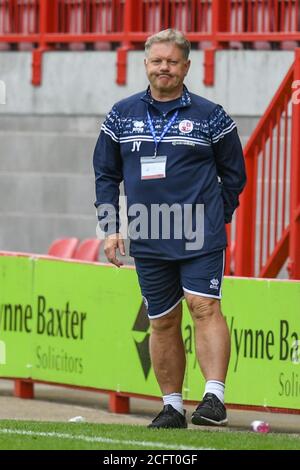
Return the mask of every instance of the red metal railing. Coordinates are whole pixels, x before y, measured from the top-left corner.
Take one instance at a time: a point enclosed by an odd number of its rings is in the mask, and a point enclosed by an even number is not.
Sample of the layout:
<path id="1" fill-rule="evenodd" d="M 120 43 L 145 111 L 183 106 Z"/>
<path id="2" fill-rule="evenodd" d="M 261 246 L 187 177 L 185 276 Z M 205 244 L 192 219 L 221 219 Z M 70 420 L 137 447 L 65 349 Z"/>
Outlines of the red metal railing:
<path id="1" fill-rule="evenodd" d="M 245 154 L 248 182 L 242 197 L 237 219 L 235 263 L 234 274 L 242 276 L 276 277 L 288 258 L 290 278 L 295 279 L 300 279 L 300 131 L 300 100 L 296 99 L 292 100 L 293 94 L 293 86 L 300 86 L 300 49 L 297 48 L 295 62 L 291 67 L 245 148 Z"/>
<path id="2" fill-rule="evenodd" d="M 210 41 L 224 42 L 230 41 L 233 34 L 235 39 L 246 41 L 258 40 L 258 34 L 263 33 L 263 40 L 283 40 L 282 33 L 289 39 L 299 40 L 300 22 L 300 0 L 0 0 L 0 32 L 5 35 L 18 34 L 34 34 L 39 32 L 39 18 L 40 8 L 45 2 L 49 18 L 49 33 L 79 34 L 83 36 L 89 33 L 109 34 L 115 32 L 123 33 L 125 12 L 126 8 L 131 9 L 130 32 L 135 33 L 150 33 L 173 26 L 188 33 L 195 33 L 195 41 L 199 40 L 204 33 Z M 20 37 L 13 40 L 21 43 L 25 38 Z M 139 36 L 133 35 L 133 40 L 139 40 Z M 82 42 L 87 39 L 82 37 Z"/>
<path id="3" fill-rule="evenodd" d="M 0 41 L 12 43 L 17 42 L 17 43 L 31 41 L 38 41 L 39 25 L 39 1 L 37 0 L 26 1 L 10 0 L 0 0 Z"/>
<path id="4" fill-rule="evenodd" d="M 76 34 L 99 33 L 104 34 L 116 32 L 122 32 L 124 27 L 123 21 L 124 17 L 124 3 L 122 0 L 112 1 L 73 1 L 57 0 L 54 4 L 53 20 L 54 26 L 54 31 L 58 33 L 69 34 Z"/>
<path id="5" fill-rule="evenodd" d="M 48 17 L 50 17 L 51 26 L 51 30 L 47 32 L 47 42 L 51 43 L 62 42 L 93 42 L 97 40 L 116 41 L 120 42 L 123 40 L 125 12 L 125 7 L 126 3 L 122 0 L 47 0 L 51 2 L 51 8 L 48 9 Z"/>
<path id="6" fill-rule="evenodd" d="M 155 0 L 146 0 L 138 2 L 139 10 L 135 12 L 136 17 L 135 28 L 138 31 L 150 33 L 169 28 L 176 28 L 187 33 L 197 33 L 199 41 L 200 35 L 206 34 L 208 38 L 211 33 L 211 24 L 212 4 L 212 0 L 196 0 L 192 1 L 184 0 L 169 1 Z"/>
<path id="7" fill-rule="evenodd" d="M 61 49 L 63 44 L 74 43 L 83 47 L 87 43 L 91 43 L 96 48 L 118 47 L 117 58 L 118 71 L 117 82 L 123 85 L 126 81 L 126 60 L 128 50 L 141 47 L 148 35 L 169 27 L 177 28 L 185 32 L 192 43 L 205 50 L 205 76 L 204 80 L 207 85 L 213 84 L 214 76 L 214 52 L 216 48 L 241 47 L 275 47 L 279 46 L 293 48 L 300 42 L 300 0 L 0 0 L 0 48 L 8 48 L 13 44 L 27 43 L 34 51 L 33 64 L 33 84 L 38 85 L 41 80 L 41 53 L 50 49 Z"/>
<path id="8" fill-rule="evenodd" d="M 282 0 L 278 1 L 268 0 L 231 0 L 231 11 L 229 25 L 229 32 L 234 33 L 245 34 L 240 40 L 252 40 L 251 33 L 267 33 L 269 39 L 274 40 L 277 33 L 289 34 L 291 39 L 293 33 L 299 32 L 300 14 L 299 0 Z M 281 36 L 278 36 L 278 41 L 282 40 Z M 264 35 L 263 39 L 267 38 Z"/>

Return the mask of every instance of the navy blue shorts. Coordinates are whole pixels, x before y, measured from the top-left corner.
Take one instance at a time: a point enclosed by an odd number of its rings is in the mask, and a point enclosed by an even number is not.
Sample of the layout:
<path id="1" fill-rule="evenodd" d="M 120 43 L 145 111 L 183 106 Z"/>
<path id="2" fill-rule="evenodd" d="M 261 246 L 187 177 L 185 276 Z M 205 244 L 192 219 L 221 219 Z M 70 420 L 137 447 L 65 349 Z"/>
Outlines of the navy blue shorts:
<path id="1" fill-rule="evenodd" d="M 201 296 L 221 299 L 221 289 L 224 272 L 225 256 L 225 249 L 186 260 L 167 260 L 140 258 L 135 258 L 136 269 L 143 298 L 150 318 L 157 318 L 167 314 L 181 301 L 184 296 L 184 292 Z"/>

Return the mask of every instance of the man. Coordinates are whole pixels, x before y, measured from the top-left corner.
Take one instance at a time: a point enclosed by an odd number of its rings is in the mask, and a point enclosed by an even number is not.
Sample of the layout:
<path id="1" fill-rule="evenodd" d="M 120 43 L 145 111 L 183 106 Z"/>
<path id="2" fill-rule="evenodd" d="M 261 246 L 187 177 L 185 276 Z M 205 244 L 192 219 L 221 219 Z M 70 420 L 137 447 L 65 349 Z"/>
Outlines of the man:
<path id="1" fill-rule="evenodd" d="M 123 264 L 117 257 L 117 251 L 125 255 L 124 242 L 120 233 L 118 209 L 119 185 L 123 181 L 128 204 L 128 218 L 131 223 L 137 204 L 147 209 L 147 215 L 131 228 L 131 243 L 130 254 L 134 257 L 141 290 L 147 308 L 151 326 L 150 353 L 155 374 L 163 396 L 164 408 L 148 427 L 156 428 L 186 428 L 187 424 L 182 401 L 182 390 L 185 368 L 185 354 L 181 330 L 182 307 L 181 300 L 185 298 L 195 325 L 197 358 L 206 382 L 204 397 L 192 416 L 192 423 L 199 425 L 225 425 L 227 420 L 224 398 L 225 381 L 230 353 L 230 339 L 226 322 L 220 311 L 221 287 L 224 268 L 224 252 L 226 245 L 225 223 L 229 223 L 238 204 L 238 197 L 245 184 L 245 171 L 242 150 L 235 124 L 220 106 L 189 92 L 183 83 L 190 66 L 190 44 L 180 31 L 168 29 L 148 38 L 145 47 L 145 66 L 149 84 L 148 90 L 123 100 L 114 106 L 104 122 L 94 153 L 94 164 L 96 179 L 96 204 L 101 227 L 106 232 L 105 253 L 109 261 L 119 267 Z M 173 228 L 165 227 L 166 219 L 163 212 L 164 208 L 170 208 L 175 222 Z M 160 225 L 153 217 L 153 208 L 162 210 Z"/>

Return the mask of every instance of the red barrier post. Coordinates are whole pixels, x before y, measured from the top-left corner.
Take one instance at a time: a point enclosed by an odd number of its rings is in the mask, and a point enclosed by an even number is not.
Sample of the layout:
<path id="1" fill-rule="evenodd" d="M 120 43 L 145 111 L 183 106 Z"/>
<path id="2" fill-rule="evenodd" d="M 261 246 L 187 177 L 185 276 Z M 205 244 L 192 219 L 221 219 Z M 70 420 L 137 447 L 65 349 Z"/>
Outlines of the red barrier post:
<path id="1" fill-rule="evenodd" d="M 14 396 L 17 397 L 25 399 L 33 399 L 34 397 L 34 384 L 30 381 L 28 381 L 20 379 L 16 379 L 14 382 Z"/>
<path id="2" fill-rule="evenodd" d="M 203 81 L 206 86 L 213 86 L 215 79 L 215 53 L 218 48 L 226 48 L 228 44 L 224 43 L 220 43 L 218 39 L 218 33 L 225 32 L 229 31 L 230 19 L 230 0 L 213 0 L 212 5 L 212 25 L 211 29 L 212 33 L 212 47 L 204 50 L 204 79 Z"/>
<path id="3" fill-rule="evenodd" d="M 216 49 L 217 48 L 214 47 L 210 48 L 206 48 L 204 51 L 204 77 L 203 82 L 205 86 L 212 86 L 214 85 L 215 77 L 215 55 Z"/>
<path id="4" fill-rule="evenodd" d="M 295 97 L 292 104 L 292 142 L 291 146 L 292 150 L 291 159 L 291 183 L 290 218 L 290 234 L 289 257 L 289 265 L 288 267 L 290 279 L 295 279 L 300 280 L 300 107 L 299 98 Z M 295 52 L 294 81 L 300 81 L 300 49 L 298 48 Z"/>
<path id="5" fill-rule="evenodd" d="M 227 224 L 226 226 L 227 242 L 227 247 L 225 253 L 225 267 L 224 274 L 227 275 L 231 275 L 231 267 L 234 255 L 233 245 L 234 241 L 231 240 L 231 224 Z"/>
<path id="6" fill-rule="evenodd" d="M 32 56 L 32 84 L 35 86 L 41 86 L 42 66 L 42 56 L 43 52 L 47 49 L 46 42 L 47 25 L 50 19 L 53 15 L 53 11 L 49 0 L 40 0 L 39 23 L 39 47 L 33 51 Z"/>
<path id="7" fill-rule="evenodd" d="M 231 7 L 230 0 L 213 0 L 212 5 L 212 27 L 213 47 L 218 48 L 224 48 L 228 46 L 228 44 L 220 42 L 218 37 L 219 33 L 224 33 L 229 31 L 230 23 L 230 13 Z"/>
<path id="8" fill-rule="evenodd" d="M 235 265 L 235 276 L 255 276 L 255 236 L 256 214 L 256 197 L 257 175 L 257 155 L 254 154 L 248 157 L 245 162 L 246 166 L 247 182 L 246 186 L 240 198 L 240 206 L 237 211 L 236 240 Z"/>
<path id="9" fill-rule="evenodd" d="M 116 82 L 120 85 L 125 85 L 127 77 L 127 52 L 131 49 L 132 45 L 130 41 L 130 34 L 132 31 L 134 10 L 133 5 L 133 0 L 126 0 L 124 7 L 124 33 L 123 37 L 122 46 L 117 49 L 117 77 Z"/>
<path id="10" fill-rule="evenodd" d="M 116 413 L 126 414 L 130 413 L 130 400 L 128 396 L 124 396 L 119 394 L 116 392 L 110 392 L 109 397 L 109 411 Z"/>

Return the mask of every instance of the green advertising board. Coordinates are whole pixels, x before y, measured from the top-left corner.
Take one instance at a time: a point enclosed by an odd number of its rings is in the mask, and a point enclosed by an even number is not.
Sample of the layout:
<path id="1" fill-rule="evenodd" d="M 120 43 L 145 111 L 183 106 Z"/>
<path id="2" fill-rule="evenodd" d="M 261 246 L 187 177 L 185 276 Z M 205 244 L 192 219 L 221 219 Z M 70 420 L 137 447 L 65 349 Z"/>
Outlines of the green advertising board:
<path id="1" fill-rule="evenodd" d="M 148 347 L 149 339 L 149 324 L 143 305 L 135 270 L 104 265 L 72 262 L 30 257 L 0 256 L 0 377 L 32 378 L 36 380 L 160 397 L 160 392 L 151 366 Z M 300 282 L 234 278 L 225 278 L 223 286 L 222 308 L 230 330 L 232 351 L 226 390 L 226 402 L 234 404 L 300 409 L 300 352 L 298 348 L 298 336 L 300 342 Z M 204 384 L 195 355 L 194 329 L 185 304 L 182 328 L 187 359 L 187 365 L 183 391 L 185 399 L 198 401 L 202 395 Z"/>

